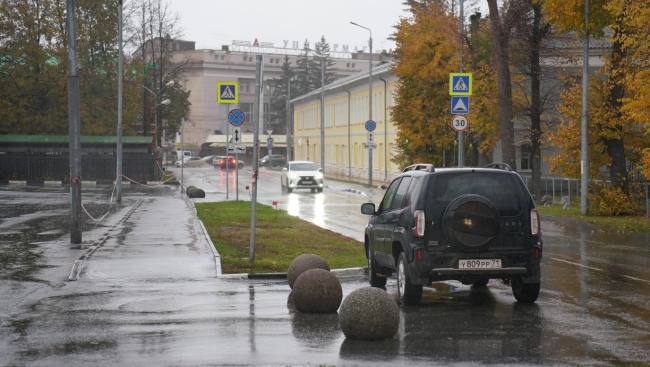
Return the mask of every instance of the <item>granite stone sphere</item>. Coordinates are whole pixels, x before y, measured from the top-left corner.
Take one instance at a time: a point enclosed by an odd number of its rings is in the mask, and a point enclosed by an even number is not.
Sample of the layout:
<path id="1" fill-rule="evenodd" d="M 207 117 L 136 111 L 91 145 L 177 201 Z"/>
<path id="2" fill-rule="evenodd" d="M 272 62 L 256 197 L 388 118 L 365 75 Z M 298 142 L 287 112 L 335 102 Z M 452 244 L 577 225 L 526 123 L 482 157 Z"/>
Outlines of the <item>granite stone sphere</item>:
<path id="1" fill-rule="evenodd" d="M 341 303 L 343 296 L 341 284 L 336 276 L 328 270 L 320 269 L 312 269 L 304 272 L 300 275 L 294 284 L 292 293 L 295 306 L 299 312 L 308 313 L 336 313 Z"/>
<path id="2" fill-rule="evenodd" d="M 194 186 L 189 186 L 185 189 L 185 193 L 189 196 L 191 197 L 191 192 L 192 192 L 197 188 Z"/>
<path id="3" fill-rule="evenodd" d="M 366 287 L 357 289 L 349 294 L 342 303 L 339 315 L 340 326 L 346 338 L 357 340 L 365 340 L 370 341 L 391 339 L 396 333 L 399 326 L 399 310 L 395 300 L 390 297 L 387 292 L 381 289 L 372 287 Z"/>
<path id="4" fill-rule="evenodd" d="M 205 198 L 205 194 L 204 190 L 196 188 L 193 191 L 192 196 L 190 197 L 195 198 Z"/>
<path id="5" fill-rule="evenodd" d="M 325 260 L 321 257 L 317 255 L 313 254 L 303 254 L 296 257 L 290 264 L 288 268 L 287 274 L 287 278 L 289 286 L 293 289 L 295 282 L 300 275 L 304 272 L 311 269 L 321 269 L 329 271 L 330 270 L 329 266 Z"/>

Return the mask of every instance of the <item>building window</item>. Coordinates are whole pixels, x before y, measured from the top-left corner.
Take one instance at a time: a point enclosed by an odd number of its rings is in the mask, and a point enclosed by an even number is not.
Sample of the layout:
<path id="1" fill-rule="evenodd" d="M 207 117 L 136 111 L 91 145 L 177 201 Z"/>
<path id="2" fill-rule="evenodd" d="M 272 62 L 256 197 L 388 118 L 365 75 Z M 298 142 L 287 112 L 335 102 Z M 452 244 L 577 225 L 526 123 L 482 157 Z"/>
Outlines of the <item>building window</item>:
<path id="1" fill-rule="evenodd" d="M 355 68 L 355 63 L 352 63 L 352 66 L 350 67 Z"/>
<path id="2" fill-rule="evenodd" d="M 274 58 L 270 58 L 270 62 L 271 64 L 274 63 Z"/>
<path id="3" fill-rule="evenodd" d="M 520 161 L 521 165 L 521 169 L 522 171 L 527 170 L 532 170 L 532 163 L 531 159 L 532 155 L 532 150 L 530 144 L 523 144 L 525 145 L 521 145 L 521 159 Z"/>
<path id="4" fill-rule="evenodd" d="M 253 62 L 253 58 L 251 57 L 250 57 L 247 59 L 249 60 L 247 61 L 252 63 Z"/>
<path id="5" fill-rule="evenodd" d="M 224 60 L 225 59 L 225 55 L 220 55 L 220 60 Z"/>
<path id="6" fill-rule="evenodd" d="M 246 62 L 247 60 L 247 56 L 243 56 L 243 61 Z"/>

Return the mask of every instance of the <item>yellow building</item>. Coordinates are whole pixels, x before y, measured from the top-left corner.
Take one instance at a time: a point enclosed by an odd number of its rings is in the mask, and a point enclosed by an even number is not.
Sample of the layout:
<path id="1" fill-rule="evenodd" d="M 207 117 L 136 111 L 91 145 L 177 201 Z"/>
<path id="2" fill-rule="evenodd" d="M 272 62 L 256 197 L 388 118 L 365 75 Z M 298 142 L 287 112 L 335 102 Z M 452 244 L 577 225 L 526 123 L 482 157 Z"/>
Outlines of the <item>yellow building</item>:
<path id="1" fill-rule="evenodd" d="M 326 176 L 368 183 L 369 179 L 369 151 L 366 147 L 368 140 L 368 132 L 365 125 L 369 118 L 369 93 L 370 85 L 368 72 L 362 72 L 336 81 L 324 87 L 324 125 L 321 125 L 321 88 L 292 100 L 294 110 L 293 119 L 293 146 L 292 159 L 297 160 L 309 160 L 324 168 Z M 377 148 L 372 150 L 372 185 L 388 184 L 399 171 L 398 167 L 391 161 L 397 149 L 395 142 L 398 130 L 390 118 L 390 110 L 394 103 L 394 95 L 397 79 L 390 71 L 390 64 L 383 64 L 373 69 L 372 82 L 372 119 L 376 124 L 373 137 Z M 321 155 L 321 146 L 324 146 L 324 161 Z M 320 132 L 324 132 L 323 139 Z"/>

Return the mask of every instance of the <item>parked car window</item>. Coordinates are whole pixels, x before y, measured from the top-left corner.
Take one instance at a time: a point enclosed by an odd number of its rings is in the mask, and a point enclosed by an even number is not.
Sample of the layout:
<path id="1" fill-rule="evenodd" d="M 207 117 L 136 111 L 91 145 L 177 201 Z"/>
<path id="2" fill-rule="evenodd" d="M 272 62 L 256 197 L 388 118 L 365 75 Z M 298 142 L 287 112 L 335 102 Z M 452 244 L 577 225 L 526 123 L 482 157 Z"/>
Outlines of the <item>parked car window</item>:
<path id="1" fill-rule="evenodd" d="M 476 174 L 469 172 L 451 173 L 438 175 L 433 182 L 432 190 L 434 203 L 439 206 L 445 207 L 453 200 L 462 195 L 471 194 L 475 194 L 483 196 L 490 200 L 497 208 L 500 212 L 505 213 L 516 214 L 520 212 L 521 204 L 519 198 L 523 196 L 522 188 L 515 180 L 513 176 L 494 173 L 486 173 Z"/>
<path id="2" fill-rule="evenodd" d="M 403 178 L 396 192 L 391 204 L 391 209 L 398 209 L 403 207 L 402 204 L 410 184 L 412 180 L 412 177 L 403 177 Z"/>
<path id="3" fill-rule="evenodd" d="M 394 197 L 395 193 L 397 190 L 399 183 L 401 180 L 401 178 L 396 178 L 391 184 L 387 190 L 383 200 L 382 201 L 379 208 L 379 212 L 382 213 L 390 210 L 390 207 Z"/>

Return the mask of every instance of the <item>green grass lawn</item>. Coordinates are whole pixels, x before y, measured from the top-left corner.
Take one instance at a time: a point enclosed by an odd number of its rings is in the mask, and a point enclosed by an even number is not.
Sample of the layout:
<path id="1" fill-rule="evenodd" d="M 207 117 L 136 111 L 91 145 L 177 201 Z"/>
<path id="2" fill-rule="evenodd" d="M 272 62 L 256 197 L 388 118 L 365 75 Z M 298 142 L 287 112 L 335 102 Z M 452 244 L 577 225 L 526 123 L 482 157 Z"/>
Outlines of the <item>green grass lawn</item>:
<path id="1" fill-rule="evenodd" d="M 589 215 L 585 216 L 581 215 L 580 209 L 574 206 L 567 210 L 562 209 L 562 205 L 552 205 L 549 207 L 544 207 L 541 205 L 537 208 L 540 214 L 544 215 L 548 215 L 568 217 L 584 220 L 592 224 L 605 231 L 622 232 L 637 232 L 650 233 L 650 220 L 645 218 L 645 216 L 610 216 L 606 217 L 602 216 L 595 216 Z"/>
<path id="2" fill-rule="evenodd" d="M 327 261 L 331 269 L 367 266 L 367 262 L 365 257 L 363 243 L 337 233 L 322 228 L 290 215 L 286 211 L 273 209 L 272 207 L 257 203 L 257 210 L 255 252 L 255 262 L 251 265 L 249 258 L 251 202 L 245 201 L 229 201 L 213 203 L 195 203 L 198 215 L 204 224 L 221 257 L 223 273 L 253 273 L 286 272 L 291 261 L 299 255 L 309 253 L 319 255 Z"/>

